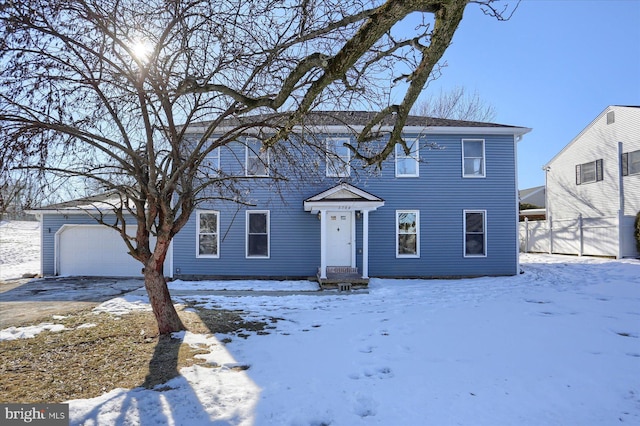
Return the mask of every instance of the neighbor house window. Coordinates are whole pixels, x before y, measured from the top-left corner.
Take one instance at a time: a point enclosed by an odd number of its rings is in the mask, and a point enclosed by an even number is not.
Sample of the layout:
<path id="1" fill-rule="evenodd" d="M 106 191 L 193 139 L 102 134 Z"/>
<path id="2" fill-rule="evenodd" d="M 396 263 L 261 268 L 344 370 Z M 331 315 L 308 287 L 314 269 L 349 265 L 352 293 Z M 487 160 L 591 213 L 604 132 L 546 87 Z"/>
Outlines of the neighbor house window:
<path id="1" fill-rule="evenodd" d="M 249 257 L 268 258 L 270 254 L 269 227 L 269 211 L 248 211 L 246 221 L 247 233 L 246 256 Z"/>
<path id="2" fill-rule="evenodd" d="M 197 257 L 206 257 L 219 258 L 219 213 L 215 211 L 203 210 L 199 210 L 197 213 L 196 234 L 197 232 Z"/>
<path id="3" fill-rule="evenodd" d="M 419 211 L 411 210 L 400 210 L 396 212 L 396 257 L 419 257 Z"/>
<path id="4" fill-rule="evenodd" d="M 486 256 L 486 211 L 476 211 L 464 210 L 464 257 L 481 257 Z"/>
<path id="5" fill-rule="evenodd" d="M 463 177 L 485 177 L 485 146 L 484 148 L 485 141 L 481 139 L 463 139 L 462 142 L 463 170 Z"/>
<path id="6" fill-rule="evenodd" d="M 263 145 L 261 141 L 253 138 L 246 139 L 246 176 L 269 176 L 269 154 L 267 150 L 262 150 Z"/>
<path id="7" fill-rule="evenodd" d="M 399 144 L 396 144 L 395 149 L 396 171 L 396 177 L 415 177 L 419 176 L 419 146 L 418 139 L 404 139 L 409 149 L 409 154 L 406 153 L 403 146 Z"/>
<path id="8" fill-rule="evenodd" d="M 331 177 L 346 177 L 350 176 L 350 149 L 344 144 L 349 142 L 349 138 L 330 138 L 326 140 L 326 176 Z"/>
<path id="9" fill-rule="evenodd" d="M 622 175 L 624 176 L 636 174 L 640 174 L 640 150 L 626 153 L 622 153 Z"/>
<path id="10" fill-rule="evenodd" d="M 576 185 L 595 182 L 603 180 L 603 161 L 604 160 L 600 159 L 595 161 L 576 165 Z"/>

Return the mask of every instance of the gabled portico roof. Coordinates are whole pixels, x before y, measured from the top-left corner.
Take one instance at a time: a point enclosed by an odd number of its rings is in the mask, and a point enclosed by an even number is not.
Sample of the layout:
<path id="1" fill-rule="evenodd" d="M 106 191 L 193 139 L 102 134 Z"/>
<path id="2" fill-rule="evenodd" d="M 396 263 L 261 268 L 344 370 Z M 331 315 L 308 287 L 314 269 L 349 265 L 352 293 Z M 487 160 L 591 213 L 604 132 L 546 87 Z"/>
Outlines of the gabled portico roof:
<path id="1" fill-rule="evenodd" d="M 304 210 L 316 213 L 321 210 L 329 210 L 333 209 L 348 210 L 374 210 L 384 205 L 384 200 L 372 194 L 347 183 L 342 183 L 311 197 L 304 201 Z"/>

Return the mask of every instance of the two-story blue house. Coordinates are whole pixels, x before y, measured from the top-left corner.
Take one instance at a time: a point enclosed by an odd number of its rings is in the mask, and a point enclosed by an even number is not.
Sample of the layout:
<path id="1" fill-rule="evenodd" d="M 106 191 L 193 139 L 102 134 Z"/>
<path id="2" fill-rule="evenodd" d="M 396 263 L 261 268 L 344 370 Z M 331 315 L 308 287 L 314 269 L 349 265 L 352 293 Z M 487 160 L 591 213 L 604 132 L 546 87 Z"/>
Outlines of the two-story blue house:
<path id="1" fill-rule="evenodd" d="M 272 180 L 273 170 L 284 176 L 281 151 L 260 150 L 261 142 L 250 136 L 216 149 L 206 161 L 210 171 L 247 177 L 243 204 L 227 201 L 215 201 L 199 206 L 183 229 L 175 237 L 165 267 L 166 275 L 176 278 L 317 278 L 324 283 L 364 283 L 371 277 L 460 277 L 494 275 L 513 275 L 518 273 L 518 202 L 516 168 L 517 142 L 531 129 L 505 125 L 411 116 L 405 125 L 403 137 L 410 147 L 409 154 L 399 147 L 379 168 L 363 169 L 343 145 L 368 121 L 372 113 L 362 112 L 314 113 L 307 118 L 306 132 L 330 154 L 322 156 L 306 153 L 301 160 L 309 173 L 293 173 L 288 181 Z M 42 274 L 127 276 L 140 274 L 140 264 L 127 256 L 116 232 L 94 222 L 78 204 L 73 203 L 41 209 L 42 231 Z M 188 132 L 196 138 L 204 131 L 204 127 L 192 126 Z M 378 129 L 383 136 L 387 128 Z M 93 202 L 91 208 L 101 208 Z"/>

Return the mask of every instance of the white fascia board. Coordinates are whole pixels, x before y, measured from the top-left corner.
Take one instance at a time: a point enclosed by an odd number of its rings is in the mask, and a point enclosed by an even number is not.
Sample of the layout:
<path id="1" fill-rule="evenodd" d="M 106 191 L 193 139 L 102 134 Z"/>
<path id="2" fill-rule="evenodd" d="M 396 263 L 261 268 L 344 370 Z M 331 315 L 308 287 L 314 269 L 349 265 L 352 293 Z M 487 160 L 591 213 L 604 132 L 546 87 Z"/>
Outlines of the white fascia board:
<path id="1" fill-rule="evenodd" d="M 24 212 L 31 214 L 37 215 L 50 214 L 57 214 L 65 215 L 73 214 L 71 215 L 82 214 L 116 214 L 112 210 L 104 209 L 106 210 L 96 209 L 54 209 L 48 210 L 29 210 Z"/>

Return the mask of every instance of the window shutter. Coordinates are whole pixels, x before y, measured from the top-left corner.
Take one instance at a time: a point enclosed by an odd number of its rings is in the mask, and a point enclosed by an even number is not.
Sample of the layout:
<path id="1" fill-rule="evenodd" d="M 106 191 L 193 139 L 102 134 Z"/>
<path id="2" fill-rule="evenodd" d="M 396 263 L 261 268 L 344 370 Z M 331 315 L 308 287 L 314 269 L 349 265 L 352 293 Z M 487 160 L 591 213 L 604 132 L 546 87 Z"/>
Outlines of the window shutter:
<path id="1" fill-rule="evenodd" d="M 596 161 L 596 181 L 602 181 L 603 179 L 603 161 L 604 160 L 600 159 Z"/>
<path id="2" fill-rule="evenodd" d="M 581 165 L 576 165 L 576 185 L 580 185 L 581 183 Z"/>
<path id="3" fill-rule="evenodd" d="M 628 176 L 629 173 L 628 168 L 628 161 L 629 153 L 623 153 L 621 157 L 621 164 L 622 172 L 622 176 Z"/>

